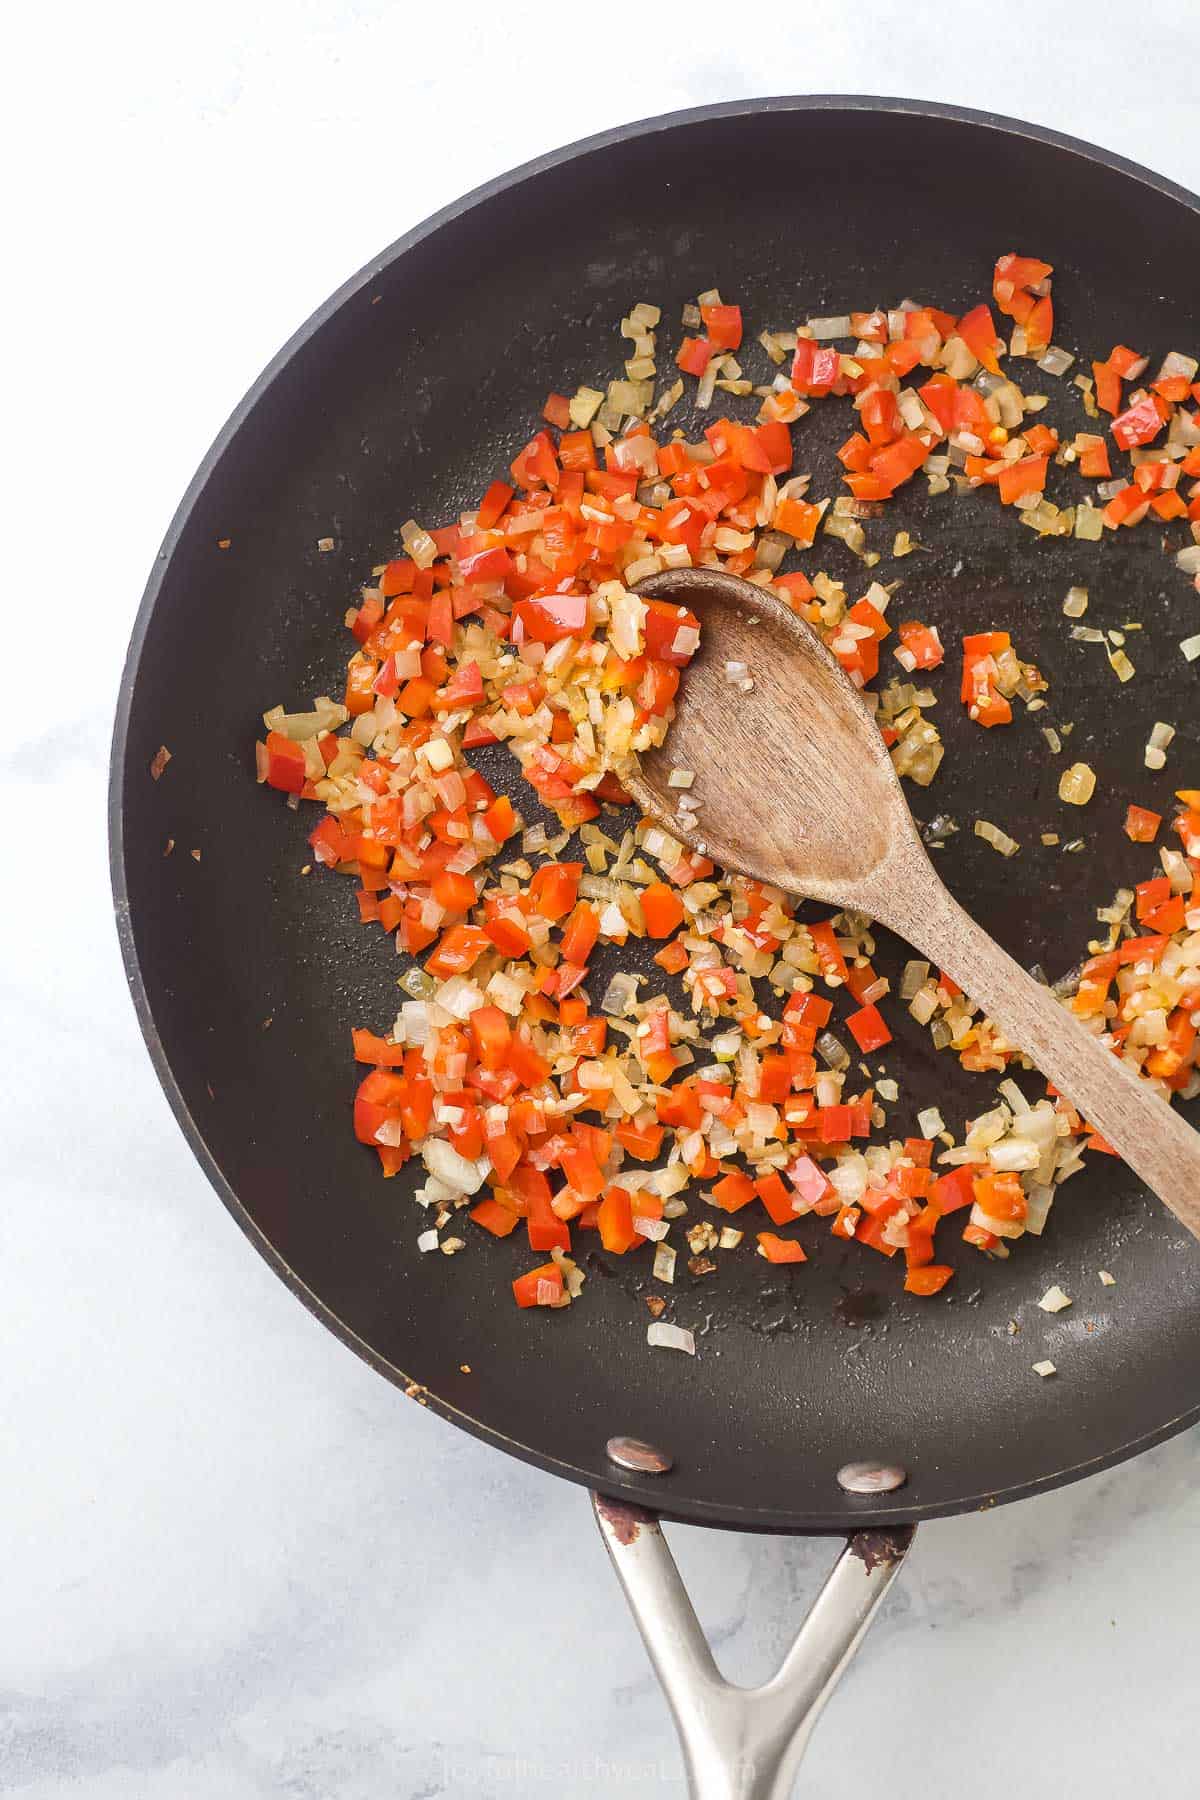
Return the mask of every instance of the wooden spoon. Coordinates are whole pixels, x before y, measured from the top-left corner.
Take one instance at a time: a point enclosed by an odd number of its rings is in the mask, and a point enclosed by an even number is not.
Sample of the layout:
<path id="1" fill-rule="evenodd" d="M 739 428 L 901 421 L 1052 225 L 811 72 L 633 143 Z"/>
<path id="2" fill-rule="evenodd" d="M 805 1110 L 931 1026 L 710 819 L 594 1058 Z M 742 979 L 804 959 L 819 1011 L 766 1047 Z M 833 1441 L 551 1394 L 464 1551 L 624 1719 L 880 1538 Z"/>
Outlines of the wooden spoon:
<path id="1" fill-rule="evenodd" d="M 664 746 L 641 757 L 640 774 L 626 783 L 641 806 L 680 839 L 723 865 L 792 892 L 868 915 L 895 931 L 952 978 L 1038 1066 L 1191 1232 L 1200 1239 L 1200 1136 L 1030 974 L 995 943 L 949 894 L 925 853 L 877 724 L 850 680 L 813 630 L 776 595 L 730 574 L 705 567 L 663 571 L 638 584 L 639 594 L 687 606 L 701 618 L 701 643 L 678 696 L 676 717 Z M 669 786 L 672 769 L 695 772 L 690 791 Z M 746 665 L 748 690 L 727 677 L 728 663 Z M 698 804 L 694 815 L 678 810 L 685 790 Z"/>

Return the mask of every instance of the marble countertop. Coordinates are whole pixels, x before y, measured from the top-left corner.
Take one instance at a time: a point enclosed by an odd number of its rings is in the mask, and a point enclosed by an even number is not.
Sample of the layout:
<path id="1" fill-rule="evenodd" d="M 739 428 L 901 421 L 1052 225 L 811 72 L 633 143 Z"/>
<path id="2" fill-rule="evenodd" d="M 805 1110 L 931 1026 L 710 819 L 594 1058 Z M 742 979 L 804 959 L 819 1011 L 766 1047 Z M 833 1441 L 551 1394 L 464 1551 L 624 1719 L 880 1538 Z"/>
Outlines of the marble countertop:
<path id="1" fill-rule="evenodd" d="M 341 279 L 404 228 L 501 168 L 621 119 L 756 92 L 890 90 L 1022 115 L 1101 142 L 1200 188 L 1194 97 L 1200 16 L 1155 0 L 1137 9 L 1054 0 L 967 9 L 915 31 L 910 4 L 766 13 L 730 43 L 725 10 L 699 0 L 681 17 L 677 51 L 644 55 L 628 47 L 638 28 L 548 21 L 544 7 L 426 9 L 362 0 L 171 8 L 120 0 L 112 7 L 26 17 L 6 110 L 21 284 L 9 276 L 8 485 L 6 664 L 18 729 L 5 731 L 3 1007 L 9 1063 L 0 1098 L 5 1203 L 0 1227 L 1 1483 L 0 1791 L 31 1800 L 430 1800 L 435 1796 L 656 1796 L 684 1791 L 669 1719 L 579 1491 L 488 1450 L 397 1395 L 316 1324 L 250 1250 L 191 1159 L 150 1070 L 125 991 L 108 901 L 103 794 L 112 702 L 139 592 L 177 498 L 230 407 L 287 334 Z M 1187 1692 L 1200 1587 L 1200 1438 L 1193 1432 L 1121 1469 L 1015 1508 L 930 1525 L 819 1729 L 799 1788 L 806 1796 L 968 1794 L 973 1800 L 1122 1795 L 1139 1783 L 1186 1793 L 1196 1784 Z M 833 1553 L 830 1546 L 678 1529 L 673 1542 L 726 1671 L 747 1681 L 769 1673 Z M 13 677 L 65 643 L 56 624 L 69 606 L 72 681 L 50 690 Z M 858 47 L 883 32 L 888 75 Z M 65 822 L 71 847 L 59 872 L 52 848 Z"/>

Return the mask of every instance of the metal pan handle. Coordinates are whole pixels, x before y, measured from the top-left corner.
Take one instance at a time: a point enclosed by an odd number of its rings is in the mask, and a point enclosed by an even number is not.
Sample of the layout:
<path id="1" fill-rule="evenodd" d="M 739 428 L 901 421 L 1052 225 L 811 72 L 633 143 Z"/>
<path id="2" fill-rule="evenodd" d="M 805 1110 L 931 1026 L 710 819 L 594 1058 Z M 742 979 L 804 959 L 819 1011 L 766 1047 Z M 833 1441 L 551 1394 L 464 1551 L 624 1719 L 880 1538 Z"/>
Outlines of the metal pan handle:
<path id="1" fill-rule="evenodd" d="M 692 1800 L 788 1800 L 803 1753 L 822 1709 L 852 1657 L 903 1562 L 913 1537 L 912 1527 L 852 1534 L 775 1676 L 760 1688 L 745 1689 L 728 1684 L 719 1672 L 661 1528 L 658 1514 L 593 1493 L 593 1509 L 605 1544 L 673 1714 L 682 1748 Z"/>

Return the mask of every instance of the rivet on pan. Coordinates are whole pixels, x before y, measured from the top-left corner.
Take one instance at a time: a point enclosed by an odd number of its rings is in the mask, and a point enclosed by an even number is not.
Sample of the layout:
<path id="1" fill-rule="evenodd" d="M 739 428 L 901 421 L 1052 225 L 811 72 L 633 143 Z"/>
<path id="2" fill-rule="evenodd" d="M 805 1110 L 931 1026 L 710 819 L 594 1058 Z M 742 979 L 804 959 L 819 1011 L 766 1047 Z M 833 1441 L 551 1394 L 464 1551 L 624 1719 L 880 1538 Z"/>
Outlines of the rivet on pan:
<path id="1" fill-rule="evenodd" d="M 675 1458 L 653 1445 L 631 1437 L 617 1436 L 607 1440 L 606 1451 L 609 1459 L 620 1467 L 631 1472 L 646 1474 L 665 1474 L 673 1468 Z"/>
<path id="2" fill-rule="evenodd" d="M 890 1465 L 869 1461 L 856 1461 L 842 1466 L 837 1473 L 837 1481 L 845 1492 L 862 1495 L 892 1492 L 900 1488 L 907 1479 L 907 1471 L 898 1465 Z"/>

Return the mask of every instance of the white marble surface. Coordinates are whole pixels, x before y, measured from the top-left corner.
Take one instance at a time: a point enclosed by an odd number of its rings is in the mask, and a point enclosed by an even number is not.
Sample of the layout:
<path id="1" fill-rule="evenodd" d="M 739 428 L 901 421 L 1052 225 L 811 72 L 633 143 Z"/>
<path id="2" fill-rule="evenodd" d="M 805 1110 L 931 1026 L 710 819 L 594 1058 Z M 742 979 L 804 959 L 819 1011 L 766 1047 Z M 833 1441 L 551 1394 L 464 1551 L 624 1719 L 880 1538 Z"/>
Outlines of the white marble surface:
<path id="1" fill-rule="evenodd" d="M 892 90 L 1021 114 L 1109 145 L 1200 188 L 1193 91 L 1200 25 L 1187 7 L 1020 0 L 918 18 L 906 3 L 767 10 L 731 42 L 727 10 L 702 0 L 653 26 L 654 54 L 628 48 L 644 27 L 543 8 L 212 0 L 189 9 L 120 1 L 31 12 L 10 29 L 6 109 L 10 274 L 7 281 L 5 690 L 3 879 L 0 1281 L 0 1791 L 39 1800 L 281 1800 L 682 1793 L 667 1716 L 578 1492 L 488 1451 L 399 1397 L 316 1325 L 251 1252 L 193 1164 L 154 1081 L 128 1004 L 110 919 L 104 845 L 105 763 L 113 694 L 143 579 L 178 496 L 228 409 L 285 336 L 333 286 L 403 228 L 500 168 L 620 119 L 755 92 Z M 1192 1794 L 1200 1440 L 1194 1434 L 1113 1473 L 1020 1507 L 927 1527 L 883 1617 L 820 1727 L 801 1786 L 805 1794 L 969 1795 L 973 1800 L 1124 1795 L 1135 1786 Z M 820 1546 L 678 1531 L 679 1554 L 729 1673 L 760 1679 L 771 1667 L 830 1553 Z M 47 651 L 59 662 L 54 689 L 24 679 Z M 883 33 L 890 48 L 864 71 L 857 46 Z"/>

